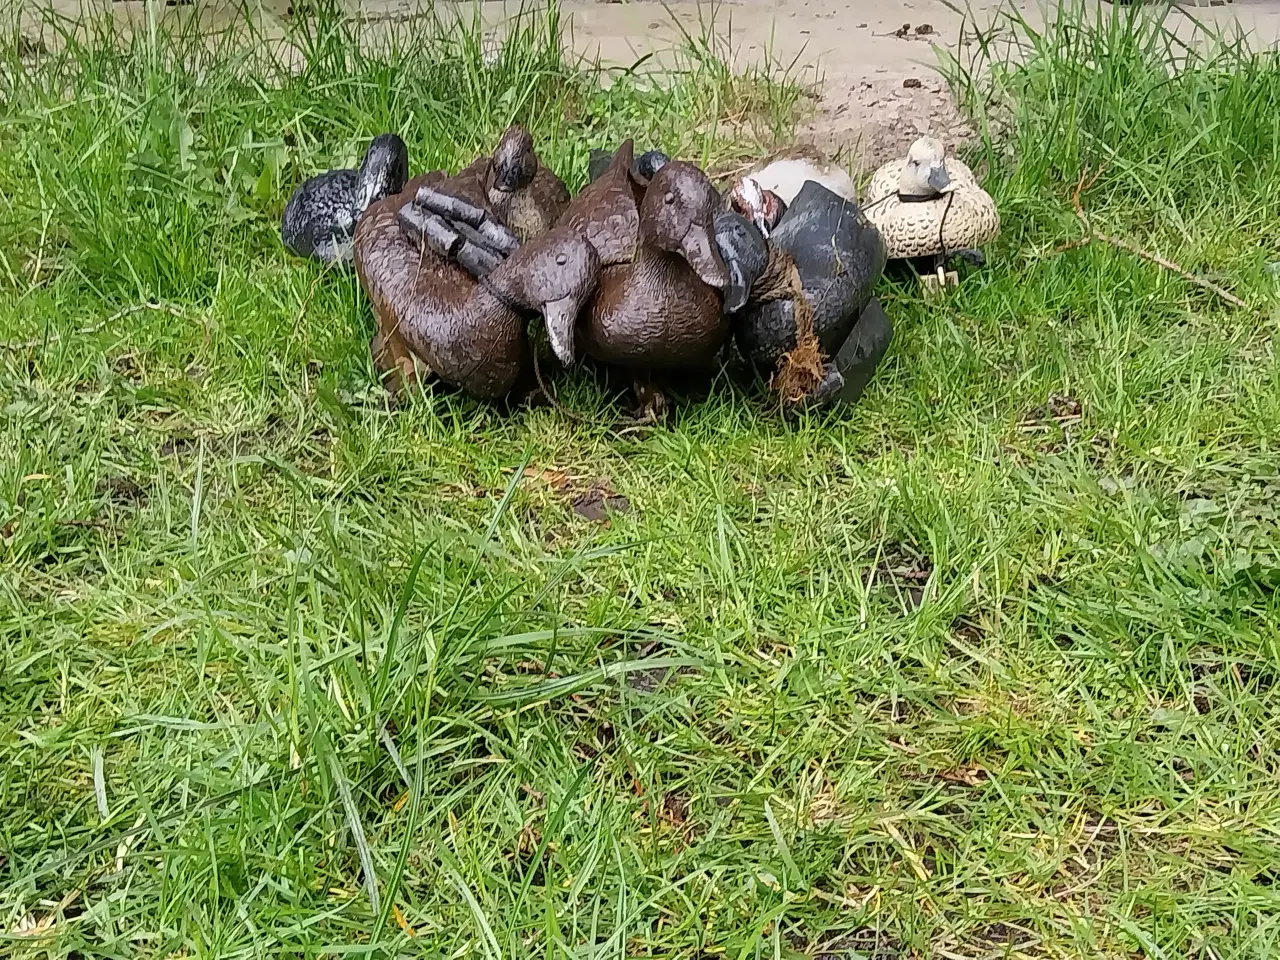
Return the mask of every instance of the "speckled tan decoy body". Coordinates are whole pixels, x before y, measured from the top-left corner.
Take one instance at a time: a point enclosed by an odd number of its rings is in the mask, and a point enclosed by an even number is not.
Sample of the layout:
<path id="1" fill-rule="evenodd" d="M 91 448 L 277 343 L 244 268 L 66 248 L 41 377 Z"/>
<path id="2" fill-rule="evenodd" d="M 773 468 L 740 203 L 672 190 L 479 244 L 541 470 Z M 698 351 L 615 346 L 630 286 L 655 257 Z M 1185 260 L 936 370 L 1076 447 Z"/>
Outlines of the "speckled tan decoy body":
<path id="1" fill-rule="evenodd" d="M 867 187 L 863 209 L 884 239 L 890 259 L 924 257 L 979 247 L 995 238 L 999 234 L 1000 220 L 994 201 L 978 184 L 970 168 L 958 159 L 949 158 L 944 162 L 951 182 L 948 191 L 928 201 L 904 202 L 897 195 L 903 168 L 903 161 L 893 161 L 880 167 L 872 177 Z"/>

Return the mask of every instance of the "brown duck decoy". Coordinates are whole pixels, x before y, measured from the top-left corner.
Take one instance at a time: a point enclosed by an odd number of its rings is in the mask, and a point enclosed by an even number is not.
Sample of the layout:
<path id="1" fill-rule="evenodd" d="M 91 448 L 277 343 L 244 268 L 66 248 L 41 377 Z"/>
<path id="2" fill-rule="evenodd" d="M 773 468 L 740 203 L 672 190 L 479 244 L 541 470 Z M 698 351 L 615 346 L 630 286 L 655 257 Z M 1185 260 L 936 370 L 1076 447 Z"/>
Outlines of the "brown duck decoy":
<path id="1" fill-rule="evenodd" d="M 575 197 L 560 220 L 560 226 L 577 230 L 593 244 L 601 259 L 599 288 L 579 324 L 578 340 L 583 351 L 595 359 L 633 372 L 641 398 L 652 395 L 655 407 L 661 399 L 646 386 L 651 371 L 708 368 L 730 335 L 721 294 L 731 279 L 715 240 L 714 223 L 721 201 L 706 175 L 692 164 L 670 160 L 655 171 L 646 188 L 632 174 L 634 143 L 625 141 L 606 170 Z"/>
<path id="2" fill-rule="evenodd" d="M 493 214 L 523 243 L 553 226 L 571 201 L 567 186 L 552 171 L 541 164 L 529 134 L 521 125 L 512 125 L 503 135 L 491 156 L 481 156 L 451 177 L 435 170 L 405 182 L 403 192 L 415 197 L 420 186 L 431 186 L 450 196 L 466 201 Z"/>
<path id="3" fill-rule="evenodd" d="M 482 163 L 476 172 L 481 174 L 485 197 L 489 206 L 523 243 L 552 227 L 570 203 L 570 193 L 562 180 L 542 164 L 534 148 L 532 137 L 524 127 L 513 124 L 503 135 L 487 164 Z"/>
<path id="4" fill-rule="evenodd" d="M 427 174 L 412 181 L 410 189 L 371 205 L 359 222 L 354 241 L 356 270 L 378 319 L 378 332 L 370 343 L 375 366 L 396 392 L 416 377 L 419 363 L 443 381 L 481 399 L 494 400 L 507 396 L 529 372 L 531 351 L 525 323 L 533 315 L 543 315 L 553 350 L 566 366 L 574 361 L 574 322 L 596 288 L 600 260 L 594 248 L 577 231 L 552 229 L 523 247 L 481 207 L 456 196 L 456 183 L 440 174 Z"/>

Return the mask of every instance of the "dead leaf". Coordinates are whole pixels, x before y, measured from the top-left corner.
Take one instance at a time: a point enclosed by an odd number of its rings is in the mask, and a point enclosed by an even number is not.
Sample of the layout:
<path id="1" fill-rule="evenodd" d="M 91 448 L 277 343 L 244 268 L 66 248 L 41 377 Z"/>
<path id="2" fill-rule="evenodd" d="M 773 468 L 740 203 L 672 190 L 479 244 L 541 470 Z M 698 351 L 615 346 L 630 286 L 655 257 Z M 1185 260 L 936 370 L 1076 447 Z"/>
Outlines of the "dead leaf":
<path id="1" fill-rule="evenodd" d="M 972 766 L 968 767 L 959 767 L 948 770 L 939 771 L 938 776 L 945 781 L 972 786 L 979 786 L 988 779 L 989 775 L 985 769 L 979 766 Z"/>
<path id="2" fill-rule="evenodd" d="M 541 843 L 542 837 L 540 830 L 533 823 L 525 823 L 517 835 L 516 850 L 518 854 L 523 855 L 534 852 Z"/>
<path id="3" fill-rule="evenodd" d="M 31 939 L 39 938 L 50 932 L 54 924 L 54 918 L 52 914 L 38 920 L 33 914 L 28 914 L 18 921 L 12 932 L 12 936 Z"/>
<path id="4" fill-rule="evenodd" d="M 611 513 L 625 513 L 630 511 L 630 503 L 627 498 L 614 492 L 607 478 L 601 478 L 591 489 L 573 499 L 572 506 L 575 513 L 584 518 L 608 526 Z"/>
<path id="5" fill-rule="evenodd" d="M 396 923 L 407 936 L 413 938 L 417 938 L 417 933 L 414 927 L 408 923 L 398 905 L 393 903 L 392 906 L 392 913 Z"/>
<path id="6" fill-rule="evenodd" d="M 554 490 L 562 490 L 569 484 L 569 475 L 564 471 L 553 468 L 545 468 L 525 467 L 523 473 L 525 478 L 545 483 Z"/>

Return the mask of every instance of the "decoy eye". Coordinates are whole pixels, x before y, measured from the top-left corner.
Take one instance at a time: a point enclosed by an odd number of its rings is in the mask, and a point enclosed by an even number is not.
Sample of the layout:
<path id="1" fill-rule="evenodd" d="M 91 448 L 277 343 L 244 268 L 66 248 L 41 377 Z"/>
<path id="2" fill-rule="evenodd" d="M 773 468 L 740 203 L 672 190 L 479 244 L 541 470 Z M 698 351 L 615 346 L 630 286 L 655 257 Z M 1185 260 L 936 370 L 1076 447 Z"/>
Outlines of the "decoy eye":
<path id="1" fill-rule="evenodd" d="M 669 192 L 664 195 L 663 200 L 664 205 L 671 205 L 675 203 L 676 197 L 673 192 Z"/>
<path id="2" fill-rule="evenodd" d="M 567 263 L 567 256 L 563 253 L 559 253 L 555 258 L 556 265 L 563 266 Z"/>

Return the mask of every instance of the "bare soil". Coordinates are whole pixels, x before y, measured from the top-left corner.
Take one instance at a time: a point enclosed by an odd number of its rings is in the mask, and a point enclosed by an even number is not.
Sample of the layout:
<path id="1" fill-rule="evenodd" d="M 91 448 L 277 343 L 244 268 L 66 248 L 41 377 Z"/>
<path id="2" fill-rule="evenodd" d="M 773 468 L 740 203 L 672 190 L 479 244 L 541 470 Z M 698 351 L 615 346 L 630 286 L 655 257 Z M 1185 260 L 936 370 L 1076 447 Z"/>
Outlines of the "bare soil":
<path id="1" fill-rule="evenodd" d="M 738 67 L 766 65 L 789 74 L 813 92 L 812 110 L 799 131 L 796 147 L 813 147 L 858 173 L 896 156 L 915 138 L 929 133 L 954 146 L 972 134 L 960 115 L 937 68 L 941 57 L 954 56 L 965 63 L 975 30 L 997 33 L 1008 15 L 1021 16 L 1033 24 L 1043 22 L 1046 9 L 1039 0 L 973 0 L 953 6 L 941 0 L 776 0 L 561 0 L 560 7 L 568 28 L 566 41 L 579 56 L 618 68 L 629 68 L 645 57 L 645 71 L 677 70 L 688 39 L 705 40 L 715 53 Z M 1170 10 L 1152 2 L 1150 16 L 1166 16 L 1166 24 L 1189 42 L 1204 34 L 1201 28 L 1243 30 L 1259 45 L 1274 46 L 1280 38 L 1280 0 L 1186 0 Z M 477 10 L 495 39 L 522 4 L 503 0 L 431 3 L 427 0 L 351 0 L 352 9 L 376 32 L 381 24 L 427 15 L 469 19 Z M 145 22 L 146 8 L 142 0 L 54 0 L 58 11 L 70 15 L 95 5 L 108 6 L 123 30 Z M 243 17 L 242 8 L 224 0 L 183 2 L 157 8 L 161 17 L 198 16 L 214 25 L 223 17 Z M 289 0 L 260 0 L 250 9 L 266 37 L 292 12 Z M 1104 0 L 1051 0 L 1049 10 L 1072 1 L 1109 11 Z"/>

